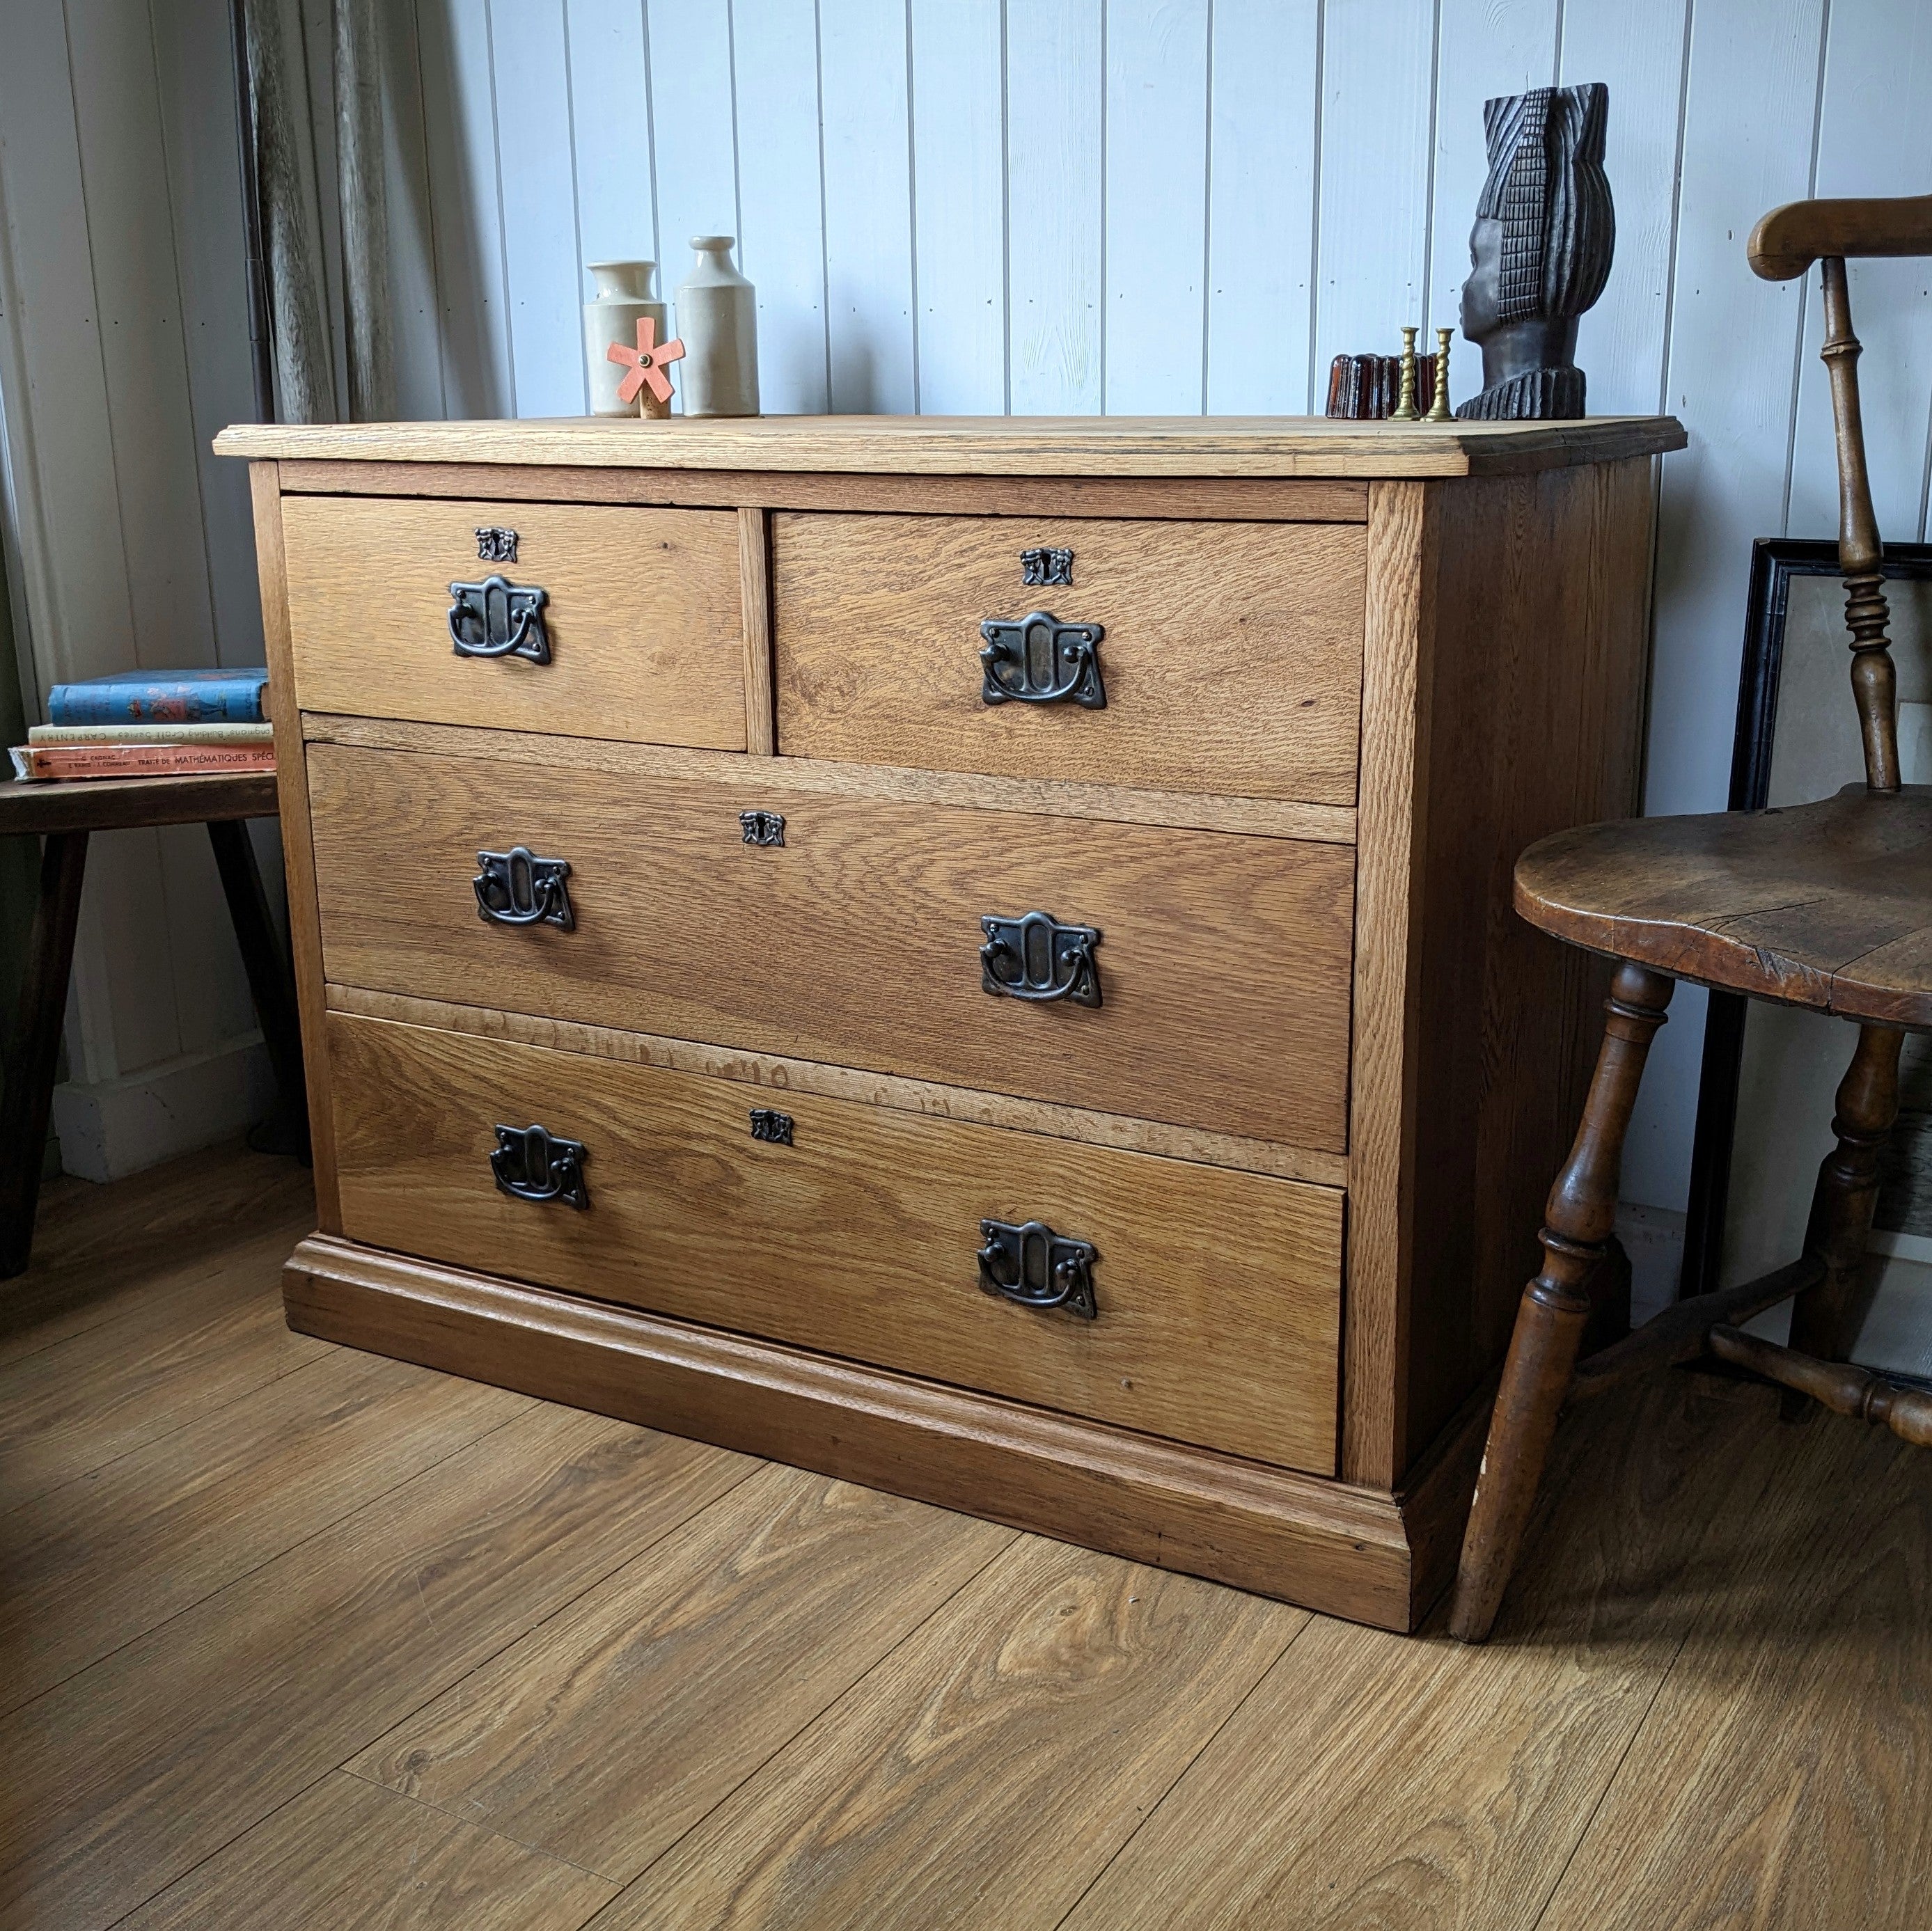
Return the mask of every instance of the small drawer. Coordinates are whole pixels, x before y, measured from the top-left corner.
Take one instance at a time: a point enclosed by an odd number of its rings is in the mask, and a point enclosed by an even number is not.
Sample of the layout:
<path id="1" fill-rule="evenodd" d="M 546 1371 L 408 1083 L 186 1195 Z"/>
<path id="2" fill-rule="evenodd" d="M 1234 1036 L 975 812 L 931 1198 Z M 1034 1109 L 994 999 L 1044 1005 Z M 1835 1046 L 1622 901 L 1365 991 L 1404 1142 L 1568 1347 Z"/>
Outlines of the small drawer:
<path id="1" fill-rule="evenodd" d="M 732 1329 L 1322 1475 L 1334 1472 L 1342 1197 L 1334 1189 L 534 1046 L 335 1014 L 327 1022 L 344 1231 L 358 1241 Z M 1036 1225 L 1022 1281 L 1058 1306 L 1023 1305 L 1005 1296 L 1021 1230 Z"/>
<path id="2" fill-rule="evenodd" d="M 1363 526 L 794 514 L 772 517 L 773 638 L 779 750 L 788 755 L 1348 805 L 1355 802 L 1365 601 L 1366 532 Z"/>
<path id="3" fill-rule="evenodd" d="M 296 700 L 301 709 L 730 750 L 746 748 L 744 624 L 737 517 L 731 511 L 290 496 L 282 508 Z"/>
<path id="4" fill-rule="evenodd" d="M 308 756 L 325 973 L 346 985 L 578 1021 L 902 1075 L 1318 1150 L 1346 1149 L 1354 850 L 1347 846 L 789 790 L 757 759 L 733 784 L 647 775 L 314 743 Z"/>

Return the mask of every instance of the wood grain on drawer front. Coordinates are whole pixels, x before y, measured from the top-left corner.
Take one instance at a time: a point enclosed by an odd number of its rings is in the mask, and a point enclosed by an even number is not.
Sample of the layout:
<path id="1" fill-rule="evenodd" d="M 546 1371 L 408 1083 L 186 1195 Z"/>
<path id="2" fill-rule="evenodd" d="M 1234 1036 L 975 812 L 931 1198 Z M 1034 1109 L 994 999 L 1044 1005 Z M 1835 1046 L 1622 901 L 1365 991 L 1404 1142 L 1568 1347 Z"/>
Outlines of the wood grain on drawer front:
<path id="1" fill-rule="evenodd" d="M 1330 1151 L 1345 1149 L 1353 855 L 1348 847 L 779 790 L 760 784 L 758 760 L 731 786 L 312 744 L 308 753 L 326 973 L 335 982 L 849 1066 Z M 980 917 L 1037 910 L 1100 929 L 1100 1008 L 1027 1003 L 982 990 Z M 518 845 L 568 862 L 574 929 L 507 928 L 479 919 L 471 884 L 479 851 Z M 782 848 L 747 847 L 738 814 L 753 808 L 785 814 Z"/>
<path id="2" fill-rule="evenodd" d="M 302 709 L 731 750 L 746 748 L 744 625 L 737 517 L 728 511 L 291 496 L 282 502 L 297 702 Z M 551 661 L 463 658 L 454 651 L 448 620 L 452 582 L 479 583 L 491 574 L 546 590 Z M 478 560 L 478 526 L 514 528 L 518 553 L 514 563 Z"/>
<path id="3" fill-rule="evenodd" d="M 780 752 L 805 757 L 1352 805 L 1355 798 L 1365 600 L 1366 533 L 1362 526 L 779 514 L 772 517 L 774 643 Z M 981 620 L 1022 618 L 1039 609 L 1067 622 L 1100 623 L 1106 708 L 982 700 Z M 1039 546 L 1072 550 L 1071 586 L 1024 586 L 1020 553 Z"/>
<path id="4" fill-rule="evenodd" d="M 328 1021 L 345 1231 L 357 1240 L 750 1333 L 1298 1468 L 1331 1474 L 1334 1466 L 1342 1203 L 1334 1190 L 809 1096 L 777 1096 L 734 1082 L 338 1014 Z M 1014 1306 L 978 1286 L 981 1219 L 1038 1220 L 1095 1246 L 1096 1319 Z M 496 1189 L 488 1162 L 497 1125 L 544 1127 L 586 1145 L 588 1210 L 516 1200 Z M 778 1103 L 794 1119 L 790 1147 L 752 1140 L 749 1107 Z"/>

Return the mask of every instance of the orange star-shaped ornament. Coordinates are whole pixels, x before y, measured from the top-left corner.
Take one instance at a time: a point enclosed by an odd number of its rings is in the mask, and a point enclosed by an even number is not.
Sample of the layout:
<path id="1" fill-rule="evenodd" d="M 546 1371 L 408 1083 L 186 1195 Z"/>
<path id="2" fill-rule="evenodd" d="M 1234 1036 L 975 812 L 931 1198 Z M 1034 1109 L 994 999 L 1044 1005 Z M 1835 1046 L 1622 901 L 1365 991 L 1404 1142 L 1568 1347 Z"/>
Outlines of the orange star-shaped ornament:
<path id="1" fill-rule="evenodd" d="M 660 404 L 668 404 L 674 389 L 664 365 L 682 358 L 686 352 L 682 340 L 672 340 L 659 346 L 655 343 L 656 324 L 653 317 L 640 317 L 636 323 L 637 347 L 634 349 L 622 343 L 611 343 L 606 352 L 609 361 L 629 365 L 629 373 L 621 379 L 617 391 L 618 399 L 627 404 L 635 400 L 646 385 Z"/>

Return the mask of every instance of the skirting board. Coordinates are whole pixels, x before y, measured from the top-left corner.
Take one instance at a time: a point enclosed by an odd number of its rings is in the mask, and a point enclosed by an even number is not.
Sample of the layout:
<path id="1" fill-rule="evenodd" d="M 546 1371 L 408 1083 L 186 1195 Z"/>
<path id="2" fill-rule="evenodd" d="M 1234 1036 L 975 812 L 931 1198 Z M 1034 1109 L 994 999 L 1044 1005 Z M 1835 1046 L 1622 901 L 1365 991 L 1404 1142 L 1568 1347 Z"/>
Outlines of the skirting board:
<path id="1" fill-rule="evenodd" d="M 1405 1494 L 1396 1496 L 1282 1471 L 781 1345 L 418 1261 L 319 1234 L 298 1245 L 284 1270 L 286 1318 L 299 1332 L 856 1482 L 1386 1628 L 1413 1629 L 1448 1582 L 1468 1505 L 1486 1408 L 1448 1434 Z"/>
<path id="2" fill-rule="evenodd" d="M 205 1051 L 93 1084 L 69 1081 L 56 1087 L 52 1099 L 52 1123 L 59 1141 L 63 1171 L 98 1183 L 112 1181 L 236 1135 L 268 1115 L 277 1097 L 273 1071 L 258 1030 Z"/>

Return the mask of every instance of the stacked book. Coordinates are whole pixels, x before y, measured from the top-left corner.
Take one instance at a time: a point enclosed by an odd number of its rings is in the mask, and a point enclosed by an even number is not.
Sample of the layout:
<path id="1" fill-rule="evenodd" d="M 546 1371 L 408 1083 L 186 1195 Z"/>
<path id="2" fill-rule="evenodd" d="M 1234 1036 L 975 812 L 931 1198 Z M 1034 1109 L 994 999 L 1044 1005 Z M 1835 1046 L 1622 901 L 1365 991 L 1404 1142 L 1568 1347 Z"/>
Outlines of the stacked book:
<path id="1" fill-rule="evenodd" d="M 146 777 L 230 772 L 273 772 L 274 766 L 266 669 L 124 673 L 53 688 L 48 700 L 48 723 L 30 728 L 28 745 L 10 749 L 16 778 L 28 780 Z"/>

